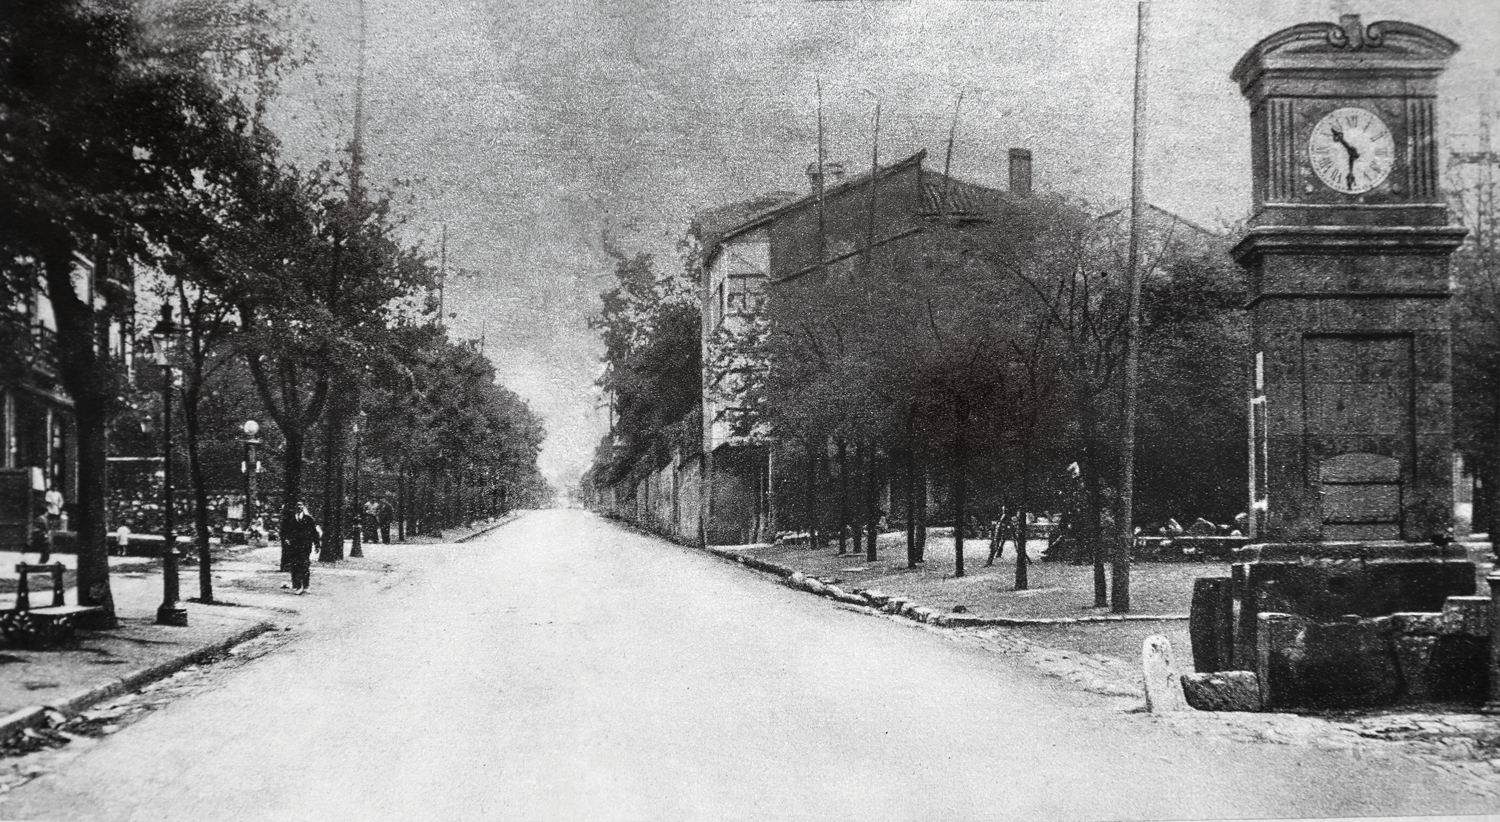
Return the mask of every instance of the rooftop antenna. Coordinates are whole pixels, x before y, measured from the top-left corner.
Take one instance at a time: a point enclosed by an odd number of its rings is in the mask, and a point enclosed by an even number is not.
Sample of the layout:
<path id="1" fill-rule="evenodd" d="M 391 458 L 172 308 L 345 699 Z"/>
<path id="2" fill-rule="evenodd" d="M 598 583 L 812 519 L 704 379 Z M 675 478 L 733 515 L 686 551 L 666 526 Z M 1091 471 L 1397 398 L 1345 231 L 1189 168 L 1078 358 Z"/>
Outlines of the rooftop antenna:
<path id="1" fill-rule="evenodd" d="M 951 162 L 959 117 L 960 110 L 965 90 L 961 89 L 956 102 L 945 153 L 943 193 L 940 213 L 942 217 L 946 217 L 949 199 L 949 187 Z"/>

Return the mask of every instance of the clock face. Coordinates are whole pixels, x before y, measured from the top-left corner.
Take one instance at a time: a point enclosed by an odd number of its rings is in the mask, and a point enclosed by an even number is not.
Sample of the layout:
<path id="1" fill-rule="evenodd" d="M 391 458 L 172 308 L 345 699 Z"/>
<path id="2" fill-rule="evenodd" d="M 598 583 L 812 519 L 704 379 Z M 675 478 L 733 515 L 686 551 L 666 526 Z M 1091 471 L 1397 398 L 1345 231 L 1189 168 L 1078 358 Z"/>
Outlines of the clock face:
<path id="1" fill-rule="evenodd" d="M 1345 107 L 1329 113 L 1314 127 L 1308 144 L 1309 160 L 1318 178 L 1329 187 L 1344 194 L 1360 194 L 1375 188 L 1387 178 L 1393 166 L 1395 154 L 1394 140 L 1387 126 L 1377 115 L 1363 108 Z"/>

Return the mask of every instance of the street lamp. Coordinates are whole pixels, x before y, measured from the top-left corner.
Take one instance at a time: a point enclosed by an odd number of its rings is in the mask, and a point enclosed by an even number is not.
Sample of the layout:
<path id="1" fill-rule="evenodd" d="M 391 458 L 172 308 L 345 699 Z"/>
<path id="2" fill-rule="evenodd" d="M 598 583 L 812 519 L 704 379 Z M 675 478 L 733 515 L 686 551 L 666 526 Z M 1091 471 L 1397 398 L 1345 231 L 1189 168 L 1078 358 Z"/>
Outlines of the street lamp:
<path id="1" fill-rule="evenodd" d="M 245 438 L 245 455 L 244 470 L 246 478 L 246 499 L 244 507 L 244 524 L 246 532 L 246 542 L 250 545 L 254 544 L 254 526 L 257 515 L 257 476 L 259 472 L 256 449 L 261 442 L 257 437 L 260 427 L 256 420 L 246 420 L 242 427 Z"/>
<path id="2" fill-rule="evenodd" d="M 351 543 L 350 558 L 363 557 L 362 548 L 362 539 L 364 523 L 364 511 L 361 490 L 361 457 L 362 435 L 367 419 L 367 413 L 360 409 L 354 427 L 354 466 L 353 489 L 355 527 Z"/>
<path id="3" fill-rule="evenodd" d="M 162 369 L 162 413 L 164 492 L 163 527 L 163 600 L 157 611 L 156 624 L 185 627 L 188 623 L 187 611 L 178 605 L 179 595 L 178 564 L 176 550 L 174 496 L 172 460 L 172 429 L 171 418 L 173 377 L 172 368 L 172 356 L 176 346 L 179 329 L 173 321 L 170 302 L 165 302 L 162 307 L 161 319 L 150 332 L 152 360 Z"/>

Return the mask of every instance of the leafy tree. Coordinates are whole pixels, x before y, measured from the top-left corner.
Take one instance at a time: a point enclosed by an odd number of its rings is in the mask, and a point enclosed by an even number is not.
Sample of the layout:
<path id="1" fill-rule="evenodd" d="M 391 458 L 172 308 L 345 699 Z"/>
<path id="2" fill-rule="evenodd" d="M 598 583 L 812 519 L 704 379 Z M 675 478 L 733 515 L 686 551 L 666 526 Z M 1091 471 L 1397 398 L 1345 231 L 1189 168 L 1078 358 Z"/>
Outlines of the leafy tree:
<path id="1" fill-rule="evenodd" d="M 136 262 L 150 263 L 190 244 L 212 218 L 197 194 L 252 162 L 258 153 L 246 133 L 247 111 L 227 100 L 188 55 L 159 52 L 131 5 L 120 0 L 16 0 L 0 18 L 0 117 L 0 245 L 8 291 L 29 291 L 38 277 L 52 301 L 58 325 L 57 362 L 64 384 L 75 403 L 79 453 L 78 512 L 80 600 L 105 607 L 113 620 L 104 535 L 105 432 L 118 404 L 121 377 L 102 343 L 102 318 L 89 294 L 74 287 L 73 253 L 92 255 L 105 275 Z"/>
<path id="2" fill-rule="evenodd" d="M 1493 114 L 1487 113 L 1482 116 L 1480 136 L 1474 151 L 1457 152 L 1450 158 L 1449 185 L 1451 208 L 1470 233 L 1453 260 L 1453 356 L 1455 445 L 1473 467 L 1482 485 L 1474 500 L 1474 530 L 1485 529 L 1494 544 L 1500 531 L 1500 211 L 1497 207 L 1497 196 L 1500 192 L 1500 153 L 1496 153 L 1491 134 Z"/>
<path id="3" fill-rule="evenodd" d="M 598 383 L 612 397 L 615 419 L 614 433 L 618 446 L 611 455 L 611 473 L 626 471 L 651 449 L 664 444 L 667 429 L 698 407 L 701 388 L 699 308 L 695 284 L 683 270 L 658 272 L 650 255 L 640 254 L 630 257 L 615 249 L 615 285 L 601 294 L 602 310 L 590 323 L 600 331 L 605 346 L 604 371 Z"/>

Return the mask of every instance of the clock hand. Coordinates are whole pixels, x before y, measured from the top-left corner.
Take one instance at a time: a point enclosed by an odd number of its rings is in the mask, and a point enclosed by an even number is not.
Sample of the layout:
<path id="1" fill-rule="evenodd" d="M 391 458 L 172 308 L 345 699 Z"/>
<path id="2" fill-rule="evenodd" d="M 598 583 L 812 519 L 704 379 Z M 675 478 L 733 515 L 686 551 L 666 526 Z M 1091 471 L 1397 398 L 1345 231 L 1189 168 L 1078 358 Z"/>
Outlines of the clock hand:
<path id="1" fill-rule="evenodd" d="M 1359 151 L 1348 142 L 1345 138 L 1342 130 L 1336 126 L 1331 128 L 1332 135 L 1337 142 L 1345 148 L 1348 158 L 1348 173 L 1346 179 L 1346 183 L 1349 188 L 1353 188 L 1355 184 L 1354 171 L 1354 164 L 1360 155 Z"/>

